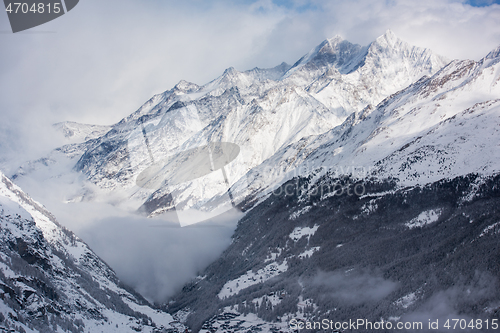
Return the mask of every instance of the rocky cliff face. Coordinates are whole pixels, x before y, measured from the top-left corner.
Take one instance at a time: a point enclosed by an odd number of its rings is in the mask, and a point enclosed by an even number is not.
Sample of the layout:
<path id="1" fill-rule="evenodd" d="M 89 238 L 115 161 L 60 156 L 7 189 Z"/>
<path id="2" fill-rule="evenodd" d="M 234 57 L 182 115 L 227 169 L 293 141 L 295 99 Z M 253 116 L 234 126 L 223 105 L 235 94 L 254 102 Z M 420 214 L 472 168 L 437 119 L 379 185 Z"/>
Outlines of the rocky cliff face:
<path id="1" fill-rule="evenodd" d="M 52 215 L 42 206 L 33 200 L 1 173 L 0 175 L 0 327 L 18 332 L 139 332 L 161 332 L 165 329 L 183 328 L 169 314 L 155 309 L 139 295 L 121 283 L 111 268 L 89 249 L 87 245 L 70 231 L 60 226 Z"/>

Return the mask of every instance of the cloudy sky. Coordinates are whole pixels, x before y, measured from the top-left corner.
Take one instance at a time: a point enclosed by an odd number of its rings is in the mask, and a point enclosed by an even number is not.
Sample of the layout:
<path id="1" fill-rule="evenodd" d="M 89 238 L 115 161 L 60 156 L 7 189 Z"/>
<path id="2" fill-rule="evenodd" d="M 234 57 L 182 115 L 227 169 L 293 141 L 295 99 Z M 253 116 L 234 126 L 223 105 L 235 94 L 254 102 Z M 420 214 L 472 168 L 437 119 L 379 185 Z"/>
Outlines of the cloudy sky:
<path id="1" fill-rule="evenodd" d="M 182 79 L 199 84 L 207 83 L 221 74 L 228 67 L 245 70 L 257 67 L 273 67 L 284 61 L 292 64 L 320 42 L 337 34 L 354 43 L 366 45 L 389 29 L 410 44 L 427 47 L 451 59 L 471 59 L 478 60 L 500 44 L 500 0 L 426 0 L 416 1 L 394 0 L 348 0 L 343 1 L 311 0 L 190 0 L 184 1 L 162 0 L 82 0 L 71 12 L 53 21 L 25 32 L 12 34 L 6 13 L 0 13 L 0 169 L 10 176 L 22 162 L 45 156 L 53 148 L 61 145 L 61 139 L 51 128 L 51 124 L 67 120 L 98 124 L 112 124 L 136 110 L 153 95 L 169 89 Z M 135 217 L 124 217 L 106 207 L 80 207 L 78 212 L 54 204 L 54 213 L 63 223 L 76 215 L 92 222 L 77 230 L 110 263 L 125 280 L 146 294 L 170 295 L 174 290 L 171 283 L 161 289 L 147 289 L 169 274 L 178 276 L 174 288 L 221 252 L 233 229 L 213 229 L 210 240 L 202 244 L 198 242 L 200 231 L 192 230 L 172 239 L 180 244 L 165 242 L 167 231 L 155 232 L 151 228 L 139 230 L 137 226 L 146 223 Z M 37 179 L 25 180 L 30 194 L 51 208 L 46 192 L 57 193 L 59 184 L 37 184 Z M 184 255 L 186 267 L 181 274 L 172 272 L 172 266 L 179 267 L 179 262 L 164 262 L 170 253 L 186 252 L 185 244 L 196 244 L 200 247 Z M 117 241 L 128 246 L 113 251 L 105 245 L 116 241 L 116 227 L 125 230 L 120 236 L 136 241 L 136 245 Z M 123 252 L 130 259 L 145 266 L 119 265 Z M 115 224 L 125 219 L 130 227 L 124 228 Z M 151 279 L 145 280 L 137 271 L 145 271 Z M 79 228 L 74 224 L 68 226 L 74 230 Z"/>
<path id="2" fill-rule="evenodd" d="M 0 15 L 0 167 L 8 173 L 11 166 L 36 155 L 41 156 L 59 143 L 47 129 L 53 123 L 68 120 L 100 124 L 112 124 L 134 111 L 152 95 L 169 89 L 182 79 L 201 84 L 216 78 L 226 68 L 232 66 L 239 70 L 274 66 L 284 62 L 292 63 L 323 40 L 338 34 L 354 43 L 366 45 L 389 29 L 411 44 L 427 47 L 450 58 L 464 58 L 479 59 L 500 43 L 500 9 L 499 0 L 473 0 L 473 7 L 470 1 L 440 0 L 407 1 L 403 0 L 363 0 L 341 1 L 303 0 L 196 0 L 182 1 L 160 0 L 81 0 L 75 9 L 58 19 L 25 32 L 11 34 L 6 12 Z"/>

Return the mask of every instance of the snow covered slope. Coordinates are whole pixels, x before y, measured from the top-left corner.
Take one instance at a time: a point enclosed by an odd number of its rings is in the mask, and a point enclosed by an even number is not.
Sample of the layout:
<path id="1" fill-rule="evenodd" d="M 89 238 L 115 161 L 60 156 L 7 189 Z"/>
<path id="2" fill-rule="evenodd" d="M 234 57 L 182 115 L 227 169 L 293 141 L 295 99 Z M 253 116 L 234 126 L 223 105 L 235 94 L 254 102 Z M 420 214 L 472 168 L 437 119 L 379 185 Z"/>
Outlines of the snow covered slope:
<path id="1" fill-rule="evenodd" d="M 68 121 L 54 124 L 53 127 L 64 135 L 64 137 L 74 142 L 84 142 L 89 140 L 94 139 L 103 135 L 111 129 L 111 126 L 105 126 L 84 124 Z"/>
<path id="2" fill-rule="evenodd" d="M 305 175 L 328 172 L 338 175 L 351 174 L 358 178 L 378 177 L 382 178 L 393 177 L 398 179 L 401 186 L 430 183 L 443 178 L 451 178 L 469 173 L 494 174 L 499 171 L 500 152 L 498 144 L 500 140 L 500 59 L 497 49 L 478 62 L 470 61 L 453 61 L 431 77 L 425 77 L 381 102 L 377 107 L 368 107 L 349 116 L 344 123 L 321 135 L 307 137 L 282 149 L 248 173 L 244 180 L 253 193 L 270 191 L 297 174 Z"/>
<path id="3" fill-rule="evenodd" d="M 60 226 L 49 212 L 42 206 L 34 201 L 2 174 L 0 176 L 0 326 L 14 329 L 18 332 L 138 332 L 161 332 L 162 327 L 172 329 L 176 326 L 181 330 L 183 325 L 176 324 L 172 317 L 168 314 L 152 308 L 143 298 L 120 283 L 114 272 L 77 237 L 70 231 Z"/>
<path id="4" fill-rule="evenodd" d="M 425 49 L 409 46 L 389 31 L 368 46 L 362 47 L 336 37 L 325 41 L 291 66 L 284 63 L 272 69 L 255 69 L 243 72 L 230 68 L 214 81 L 202 86 L 182 81 L 172 89 L 153 97 L 138 110 L 112 127 L 105 135 L 82 144 L 62 147 L 59 151 L 73 158 L 79 158 L 75 168 L 105 192 L 110 191 L 136 204 L 136 208 L 150 215 L 157 215 L 174 207 L 178 209 L 195 208 L 201 210 L 212 210 L 223 205 L 228 183 L 232 185 L 279 150 L 306 137 L 324 133 L 345 121 L 349 114 L 360 111 L 368 105 L 373 105 L 425 75 L 432 75 L 449 61 Z M 225 167 L 227 183 L 219 171 L 196 181 L 170 186 L 167 181 L 157 189 L 145 189 L 136 185 L 140 174 L 153 164 L 163 165 L 165 171 L 175 167 L 168 158 L 182 151 L 203 145 L 209 142 L 231 142 L 240 146 L 240 155 Z M 25 166 L 18 174 L 26 174 L 30 168 Z M 241 190 L 247 187 L 242 183 Z"/>
<path id="5" fill-rule="evenodd" d="M 367 47 L 352 44 L 342 39 L 338 36 L 323 43 L 304 57 L 285 74 L 287 80 L 306 87 L 306 90 L 325 105 L 332 109 L 345 110 L 347 115 L 354 111 L 358 111 L 370 104 L 375 105 L 383 99 L 414 82 L 424 75 L 431 75 L 448 63 L 449 61 L 427 49 L 411 46 L 398 38 L 392 31 L 388 30 L 384 35 L 379 37 Z"/>

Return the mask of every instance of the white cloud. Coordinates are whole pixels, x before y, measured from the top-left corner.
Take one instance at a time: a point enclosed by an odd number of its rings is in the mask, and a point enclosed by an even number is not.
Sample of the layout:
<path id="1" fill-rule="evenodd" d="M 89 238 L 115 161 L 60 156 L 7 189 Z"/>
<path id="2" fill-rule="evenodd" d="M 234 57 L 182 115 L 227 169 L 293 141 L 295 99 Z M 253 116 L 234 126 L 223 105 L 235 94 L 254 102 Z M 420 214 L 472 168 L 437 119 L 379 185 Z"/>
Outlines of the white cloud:
<path id="1" fill-rule="evenodd" d="M 2 96 L 0 100 L 2 136 L 0 153 L 18 157 L 19 153 L 28 150 L 24 159 L 48 146 L 56 146 L 55 140 L 48 140 L 51 123 L 67 120 L 103 124 L 111 124 L 134 111 L 154 94 L 169 89 L 181 79 L 204 83 L 216 77 L 229 65 L 244 69 L 254 53 L 256 41 L 272 27 L 279 14 L 247 12 L 238 7 L 216 3 L 209 5 L 193 2 L 189 4 L 177 4 L 173 2 L 141 1 L 89 1 L 83 1 L 73 10 L 64 16 L 37 28 L 33 31 L 51 31 L 55 33 L 38 33 L 0 34 L 0 89 Z M 12 133 L 5 133 L 8 128 Z"/>
<path id="2" fill-rule="evenodd" d="M 110 217 L 98 220 L 91 226 L 84 227 L 79 233 L 87 242 L 90 247 L 113 268 L 122 281 L 131 286 L 149 300 L 159 303 L 163 302 L 180 290 L 187 281 L 196 277 L 207 265 L 213 261 L 229 246 L 236 220 L 239 216 L 234 215 L 229 217 L 230 223 L 225 225 L 204 224 L 183 228 L 164 222 L 135 216 L 121 217 Z"/>
<path id="3" fill-rule="evenodd" d="M 103 259 L 117 274 L 121 280 L 136 290 L 149 300 L 160 303 L 164 301 L 182 288 L 183 284 L 193 278 L 224 251 L 230 243 L 237 222 L 244 214 L 233 209 L 201 223 L 181 228 L 175 213 L 162 214 L 161 218 L 152 219 L 141 216 L 135 212 L 135 205 L 118 199 L 119 207 L 111 196 L 120 197 L 115 193 L 106 193 L 106 200 L 97 194 L 93 201 L 64 203 L 69 199 L 81 193 L 84 180 L 76 173 L 66 173 L 60 177 L 52 177 L 67 169 L 68 160 L 61 158 L 58 163 L 36 170 L 28 177 L 21 177 L 17 183 L 24 189 L 28 189 L 29 195 L 43 203 L 45 207 L 55 215 L 59 223 L 67 227 L 87 243 L 93 251 Z"/>

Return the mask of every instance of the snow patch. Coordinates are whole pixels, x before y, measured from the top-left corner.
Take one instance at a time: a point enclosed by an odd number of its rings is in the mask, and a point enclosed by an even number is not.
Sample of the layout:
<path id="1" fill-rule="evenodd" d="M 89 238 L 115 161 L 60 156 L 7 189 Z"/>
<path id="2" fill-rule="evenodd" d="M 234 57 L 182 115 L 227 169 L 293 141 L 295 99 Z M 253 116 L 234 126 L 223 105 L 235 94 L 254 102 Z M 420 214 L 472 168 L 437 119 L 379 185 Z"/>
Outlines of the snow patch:
<path id="1" fill-rule="evenodd" d="M 318 307 L 313 301 L 312 299 L 307 299 L 303 300 L 303 296 L 301 294 L 299 297 L 299 302 L 297 303 L 298 311 L 303 313 L 306 307 L 312 307 L 314 312 Z"/>
<path id="2" fill-rule="evenodd" d="M 292 213 L 289 218 L 290 220 L 294 220 L 299 217 L 299 216 L 304 214 L 308 212 L 313 207 L 311 206 L 307 206 L 297 211 Z"/>
<path id="3" fill-rule="evenodd" d="M 269 258 L 268 256 L 264 262 L 270 262 L 270 261 L 274 262 L 281 254 L 283 250 L 282 249 L 278 247 L 276 250 L 278 252 L 271 252 Z"/>
<path id="4" fill-rule="evenodd" d="M 296 227 L 293 231 L 289 236 L 295 243 L 303 237 L 307 237 L 309 242 L 310 237 L 314 235 L 317 230 L 319 226 L 320 225 L 315 225 L 311 228 L 312 227 Z"/>
<path id="5" fill-rule="evenodd" d="M 361 207 L 362 214 L 368 215 L 374 212 L 378 209 L 378 206 L 376 202 L 376 199 L 373 199 L 366 203 Z"/>
<path id="6" fill-rule="evenodd" d="M 309 249 L 298 255 L 298 258 L 302 259 L 311 257 L 313 253 L 319 251 L 320 247 L 311 247 L 313 248 Z"/>
<path id="7" fill-rule="evenodd" d="M 416 228 L 420 228 L 426 225 L 428 225 L 437 221 L 438 221 L 439 217 L 441 213 L 441 209 L 433 209 L 435 210 L 431 210 L 425 211 L 421 213 L 415 218 L 406 223 L 405 226 L 409 228 L 410 229 Z"/>
<path id="8" fill-rule="evenodd" d="M 272 263 L 257 271 L 256 273 L 251 270 L 247 271 L 247 273 L 237 278 L 226 283 L 222 288 L 218 295 L 219 298 L 222 299 L 238 294 L 242 290 L 259 283 L 262 283 L 288 270 L 288 265 L 285 259 L 282 264 Z"/>
<path id="9" fill-rule="evenodd" d="M 482 232 L 479 237 L 482 237 L 488 234 L 493 233 L 491 234 L 496 234 L 500 233 L 500 228 L 497 228 L 500 226 L 500 222 L 497 222 L 485 228 Z M 493 230 L 498 229 L 495 231 Z"/>
<path id="10" fill-rule="evenodd" d="M 405 309 L 409 307 L 416 302 L 418 298 L 416 293 L 414 292 L 412 292 L 402 297 L 396 301 L 395 302 L 394 304 L 401 307 Z"/>

